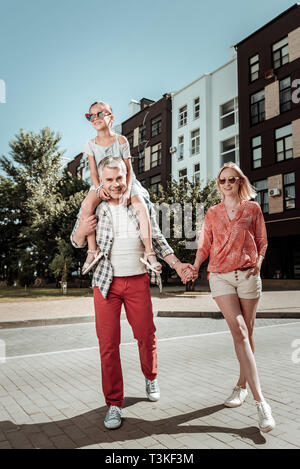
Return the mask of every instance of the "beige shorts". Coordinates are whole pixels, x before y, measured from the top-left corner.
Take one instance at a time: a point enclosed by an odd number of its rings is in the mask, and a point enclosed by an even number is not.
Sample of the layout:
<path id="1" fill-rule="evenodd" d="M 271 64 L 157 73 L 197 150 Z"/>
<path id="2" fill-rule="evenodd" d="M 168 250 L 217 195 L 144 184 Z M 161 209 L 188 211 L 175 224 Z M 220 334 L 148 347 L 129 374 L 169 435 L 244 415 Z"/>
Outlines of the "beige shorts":
<path id="1" fill-rule="evenodd" d="M 235 270 L 235 271 L 224 273 L 209 273 L 209 283 L 213 299 L 214 297 L 230 294 L 237 294 L 239 298 L 252 299 L 261 297 L 262 285 L 260 274 L 256 275 L 250 275 L 248 279 L 246 279 L 246 275 L 249 270 Z"/>

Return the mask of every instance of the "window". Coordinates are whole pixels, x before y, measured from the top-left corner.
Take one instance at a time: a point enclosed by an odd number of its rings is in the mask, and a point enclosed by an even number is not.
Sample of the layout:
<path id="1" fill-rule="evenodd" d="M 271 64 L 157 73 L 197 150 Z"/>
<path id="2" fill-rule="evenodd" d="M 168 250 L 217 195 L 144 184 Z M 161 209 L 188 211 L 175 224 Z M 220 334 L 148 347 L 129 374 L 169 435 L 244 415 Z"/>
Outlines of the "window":
<path id="1" fill-rule="evenodd" d="M 194 165 L 194 184 L 199 185 L 200 185 L 200 163 L 198 163 Z"/>
<path id="2" fill-rule="evenodd" d="M 200 153 L 200 129 L 197 129 L 191 132 L 191 155 L 195 155 Z"/>
<path id="3" fill-rule="evenodd" d="M 257 124 L 258 123 L 264 121 L 265 117 L 265 99 L 264 90 L 262 90 L 250 96 L 250 117 L 251 125 Z"/>
<path id="4" fill-rule="evenodd" d="M 184 136 L 179 136 L 178 139 L 178 160 L 182 160 L 184 157 Z"/>
<path id="5" fill-rule="evenodd" d="M 133 131 L 130 132 L 130 133 L 126 135 L 126 137 L 130 146 L 131 149 L 133 146 Z"/>
<path id="6" fill-rule="evenodd" d="M 233 162 L 238 162 L 239 144 L 238 136 L 236 136 L 221 142 L 221 165 L 228 162 L 232 161 Z"/>
<path id="7" fill-rule="evenodd" d="M 275 130 L 276 157 L 277 162 L 293 158 L 293 152 L 292 131 L 292 127 L 290 123 L 289 125 L 279 128 Z"/>
<path id="8" fill-rule="evenodd" d="M 140 151 L 138 157 L 138 174 L 140 174 L 144 172 L 145 170 L 145 155 L 144 151 Z"/>
<path id="9" fill-rule="evenodd" d="M 223 129 L 230 126 L 235 124 L 237 121 L 238 101 L 236 97 L 220 106 L 220 129 Z"/>
<path id="10" fill-rule="evenodd" d="M 284 195 L 284 206 L 286 210 L 290 209 L 294 209 L 296 207 L 295 180 L 295 174 L 296 173 L 292 172 L 283 175 Z"/>
<path id="11" fill-rule="evenodd" d="M 252 82 L 258 79 L 259 77 L 259 56 L 258 54 L 254 56 L 252 56 L 249 60 L 249 72 L 250 82 Z"/>
<path id="12" fill-rule="evenodd" d="M 146 140 L 146 125 L 144 124 L 140 126 L 139 127 L 139 143 L 145 142 Z"/>
<path id="13" fill-rule="evenodd" d="M 288 37 L 285 37 L 285 38 L 278 42 L 274 44 L 273 43 L 272 50 L 273 68 L 276 69 L 289 62 L 288 41 Z"/>
<path id="14" fill-rule="evenodd" d="M 262 149 L 261 136 L 256 136 L 258 137 L 253 137 L 251 140 L 251 147 L 252 161 L 252 165 L 253 169 L 261 167 L 262 163 Z"/>
<path id="15" fill-rule="evenodd" d="M 153 137 L 160 134 L 161 132 L 161 126 L 162 124 L 161 115 L 160 115 L 155 118 L 151 120 L 151 137 Z"/>
<path id="16" fill-rule="evenodd" d="M 150 190 L 156 195 L 158 195 L 160 191 L 159 188 L 159 184 L 161 184 L 161 176 L 160 174 L 152 177 L 151 176 L 150 183 Z"/>
<path id="17" fill-rule="evenodd" d="M 179 109 L 179 119 L 178 126 L 181 127 L 187 124 L 187 104 Z"/>
<path id="18" fill-rule="evenodd" d="M 268 213 L 269 209 L 268 202 L 268 187 L 267 178 L 263 180 L 257 181 L 253 184 L 257 192 L 257 201 L 261 207 L 263 213 Z"/>
<path id="19" fill-rule="evenodd" d="M 199 97 L 195 99 L 194 100 L 194 119 L 198 119 L 200 116 L 200 99 Z"/>
<path id="20" fill-rule="evenodd" d="M 292 97 L 291 86 L 291 79 L 292 78 L 288 77 L 287 78 L 280 80 L 279 84 L 280 102 L 280 113 L 285 112 L 291 110 Z"/>
<path id="21" fill-rule="evenodd" d="M 158 144 L 151 147 L 151 154 L 150 165 L 150 169 L 151 169 L 157 166 L 161 165 L 161 143 L 158 143 Z"/>
<path id="22" fill-rule="evenodd" d="M 185 168 L 180 170 L 179 171 L 179 182 L 185 182 L 183 183 L 187 182 L 187 169 Z"/>

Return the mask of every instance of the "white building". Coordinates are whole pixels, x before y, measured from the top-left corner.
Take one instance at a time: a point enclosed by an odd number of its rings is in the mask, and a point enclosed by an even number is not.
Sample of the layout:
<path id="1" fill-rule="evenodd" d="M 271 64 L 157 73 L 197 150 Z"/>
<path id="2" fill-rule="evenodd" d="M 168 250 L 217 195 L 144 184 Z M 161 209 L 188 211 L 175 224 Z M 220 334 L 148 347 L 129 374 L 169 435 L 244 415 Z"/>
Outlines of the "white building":
<path id="1" fill-rule="evenodd" d="M 238 103 L 237 64 L 236 53 L 232 47 L 232 59 L 227 63 L 211 73 L 205 74 L 198 79 L 173 94 L 172 111 L 172 146 L 170 151 L 172 160 L 172 179 L 179 180 L 201 181 L 206 182 L 206 178 L 216 177 L 218 171 L 224 162 L 234 161 L 239 165 L 238 112 Z"/>

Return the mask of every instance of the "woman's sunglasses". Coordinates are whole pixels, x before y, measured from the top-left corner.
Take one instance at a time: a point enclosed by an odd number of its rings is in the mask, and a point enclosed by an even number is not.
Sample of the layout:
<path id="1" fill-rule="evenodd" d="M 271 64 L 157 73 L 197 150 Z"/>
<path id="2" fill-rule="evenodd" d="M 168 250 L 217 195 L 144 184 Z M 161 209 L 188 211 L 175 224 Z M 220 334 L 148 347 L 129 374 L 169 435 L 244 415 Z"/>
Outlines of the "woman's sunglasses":
<path id="1" fill-rule="evenodd" d="M 102 119 L 106 116 L 112 115 L 110 114 L 112 113 L 107 113 L 104 111 L 102 111 L 95 114 L 85 114 L 86 119 L 91 122 L 93 122 L 95 119 L 97 117 L 101 119 Z"/>
<path id="2" fill-rule="evenodd" d="M 224 185 L 226 183 L 227 179 L 230 184 L 234 184 L 234 183 L 241 178 L 237 177 L 230 177 L 228 178 L 219 178 L 219 183 L 220 185 Z"/>

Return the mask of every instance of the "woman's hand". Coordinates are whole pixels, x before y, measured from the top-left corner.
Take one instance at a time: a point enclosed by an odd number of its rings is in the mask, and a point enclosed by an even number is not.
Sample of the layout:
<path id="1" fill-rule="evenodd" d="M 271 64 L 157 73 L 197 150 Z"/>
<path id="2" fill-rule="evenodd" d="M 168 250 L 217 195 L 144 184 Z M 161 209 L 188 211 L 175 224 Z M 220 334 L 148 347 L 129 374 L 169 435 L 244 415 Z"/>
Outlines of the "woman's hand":
<path id="1" fill-rule="evenodd" d="M 103 188 L 102 187 L 98 193 L 99 194 L 98 197 L 102 200 L 108 201 L 111 198 L 107 191 Z"/>
<path id="2" fill-rule="evenodd" d="M 256 266 L 248 270 L 246 274 L 246 279 L 247 279 L 252 275 L 254 276 L 259 274 L 260 272 L 260 268 L 257 264 Z"/>
<path id="3" fill-rule="evenodd" d="M 120 201 L 120 204 L 125 207 L 130 203 L 130 193 L 131 191 L 127 189 L 122 195 L 119 201 Z"/>

